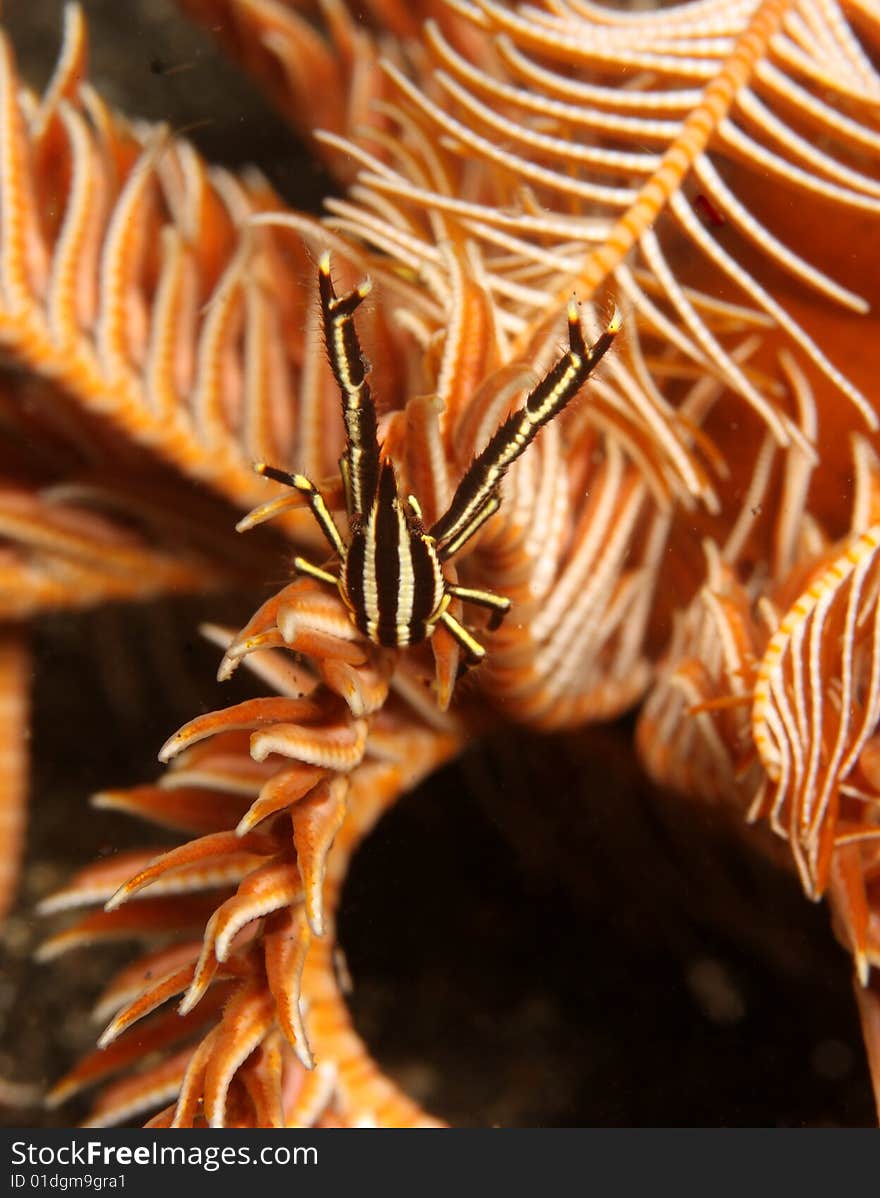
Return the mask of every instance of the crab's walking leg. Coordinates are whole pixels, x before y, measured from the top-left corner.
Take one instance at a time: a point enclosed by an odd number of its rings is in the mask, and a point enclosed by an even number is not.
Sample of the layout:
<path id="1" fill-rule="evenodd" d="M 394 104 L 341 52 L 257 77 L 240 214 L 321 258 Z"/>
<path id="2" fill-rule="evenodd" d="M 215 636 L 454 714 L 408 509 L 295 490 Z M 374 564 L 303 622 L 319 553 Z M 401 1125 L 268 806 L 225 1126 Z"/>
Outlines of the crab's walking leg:
<path id="1" fill-rule="evenodd" d="M 481 662 L 485 656 L 486 650 L 467 630 L 464 626 L 447 611 L 443 611 L 439 617 L 439 620 L 470 656 L 475 663 Z"/>
<path id="2" fill-rule="evenodd" d="M 308 560 L 300 556 L 296 556 L 293 561 L 293 566 L 297 573 L 309 576 L 323 583 L 336 587 L 338 582 L 337 577 L 328 571 L 324 570 Z"/>
<path id="3" fill-rule="evenodd" d="M 489 625 L 490 631 L 498 628 L 505 615 L 509 612 L 511 605 L 511 599 L 498 595 L 490 591 L 479 590 L 465 587 L 450 583 L 447 587 L 447 593 L 459 599 L 463 602 L 474 604 L 489 609 L 492 613 Z"/>
<path id="4" fill-rule="evenodd" d="M 345 548 L 340 534 L 320 490 L 305 476 L 300 474 L 291 474 L 264 463 L 256 463 L 254 467 L 256 472 L 292 488 L 304 495 L 319 526 L 333 550 L 341 559 L 344 555 Z"/>

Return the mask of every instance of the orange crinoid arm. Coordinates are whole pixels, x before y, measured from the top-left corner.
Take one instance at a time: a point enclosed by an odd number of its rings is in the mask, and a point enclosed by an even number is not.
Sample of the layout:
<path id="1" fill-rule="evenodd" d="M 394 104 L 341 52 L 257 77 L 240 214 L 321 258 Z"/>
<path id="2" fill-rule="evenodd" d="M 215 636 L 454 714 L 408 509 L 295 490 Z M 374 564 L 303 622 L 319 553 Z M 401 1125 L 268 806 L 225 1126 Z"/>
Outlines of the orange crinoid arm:
<path id="1" fill-rule="evenodd" d="M 281 203 L 255 170 L 238 175 L 208 167 L 190 143 L 165 129 L 136 125 L 114 112 L 87 82 L 87 32 L 82 10 L 71 4 L 66 10 L 63 43 L 55 71 L 41 97 L 30 91 L 19 76 L 11 40 L 0 34 L 0 616 L 14 640 L 13 625 L 50 611 L 91 608 L 111 602 L 141 602 L 168 595 L 202 595 L 246 586 L 274 569 L 280 538 L 236 536 L 235 520 L 266 493 L 250 466 L 258 456 L 300 457 L 320 477 L 333 468 L 339 437 L 326 425 L 333 380 L 307 364 L 317 337 L 305 318 L 314 284 L 307 254 L 298 236 L 244 228 L 249 215 Z M 6 872 L 14 874 L 22 836 L 16 829 L 24 793 L 11 768 L 3 801 L 10 827 L 0 846 Z M 279 525 L 308 547 L 315 535 L 307 513 L 290 510 Z M 10 707 L 26 710 L 31 678 L 21 669 L 5 686 Z"/>
<path id="2" fill-rule="evenodd" d="M 224 678 L 246 660 L 272 693 L 191 720 L 163 749 L 170 766 L 155 784 L 101 793 L 99 801 L 182 831 L 183 843 L 86 868 L 48 907 L 106 904 L 51 940 L 45 952 L 121 937 L 165 941 L 122 973 L 105 993 L 103 1047 L 70 1073 L 53 1097 L 108 1079 L 92 1118 L 107 1123 L 157 1111 L 155 1125 L 414 1124 L 431 1121 L 381 1076 L 351 1029 L 332 967 L 335 905 L 350 852 L 381 811 L 486 725 L 501 720 L 552 730 L 614 717 L 644 700 L 638 743 L 656 777 L 769 825 L 811 895 L 829 894 L 838 934 L 852 952 L 870 1059 L 877 1063 L 877 694 L 876 311 L 880 302 L 878 22 L 869 5 L 828 0 L 707 0 L 634 14 L 582 0 L 405 5 L 374 0 L 363 24 L 344 0 L 191 0 L 195 15 L 218 23 L 285 112 L 314 114 L 313 136 L 345 189 L 328 200 L 323 219 L 285 210 L 261 180 L 209 171 L 185 142 L 127 125 L 81 85 L 82 20 L 71 10 L 60 71 L 43 102 L 20 92 L 9 52 L 0 93 L 0 336 L 19 367 L 67 397 L 63 431 L 38 409 L 38 462 L 16 458 L 0 526 L 21 579 L 36 562 L 38 583 L 79 594 L 64 570 L 183 587 L 232 574 L 254 587 L 255 614 L 240 633 L 217 630 Z M 456 561 L 450 580 L 510 597 L 512 615 L 497 632 L 479 626 L 487 661 L 460 686 L 457 648 L 439 629 L 432 642 L 438 686 L 427 654 L 377 651 L 356 634 L 340 601 L 301 581 L 255 593 L 280 567 L 243 568 L 246 538 L 225 541 L 219 508 L 195 515 L 170 480 L 197 480 L 236 509 L 283 510 L 248 467 L 256 457 L 335 481 L 342 428 L 316 320 L 313 260 L 329 248 L 343 288 L 369 274 L 374 286 L 360 331 L 380 406 L 382 449 L 432 526 L 492 432 L 554 360 L 573 293 L 589 341 L 619 305 L 624 329 L 593 382 L 508 473 L 498 509 Z M 131 470 L 97 503 L 94 477 L 53 476 L 43 458 L 100 426 L 100 467 L 149 455 L 163 479 L 157 520 Z M 285 506 L 285 531 L 297 545 L 313 532 L 303 513 Z M 839 254 L 841 228 L 859 251 Z"/>

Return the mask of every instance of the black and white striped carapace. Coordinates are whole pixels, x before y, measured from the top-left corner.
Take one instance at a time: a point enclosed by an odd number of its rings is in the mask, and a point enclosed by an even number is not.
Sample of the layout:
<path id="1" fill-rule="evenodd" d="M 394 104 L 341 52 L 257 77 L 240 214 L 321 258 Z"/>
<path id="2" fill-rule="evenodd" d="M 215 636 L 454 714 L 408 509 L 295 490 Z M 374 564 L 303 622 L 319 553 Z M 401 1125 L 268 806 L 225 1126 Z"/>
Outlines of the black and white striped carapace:
<path id="1" fill-rule="evenodd" d="M 341 463 L 349 527 L 348 541 L 343 538 L 319 490 L 307 477 L 282 471 L 261 462 L 256 471 L 302 492 L 339 562 L 338 574 L 331 573 L 298 556 L 295 569 L 337 587 L 356 627 L 375 644 L 396 648 L 424 642 L 442 623 L 473 660 L 481 660 L 486 650 L 448 610 L 452 597 L 487 608 L 491 613 L 490 628 L 496 627 L 510 608 L 510 600 L 493 593 L 454 585 L 445 578 L 441 564 L 455 555 L 500 506 L 500 485 L 507 469 L 526 449 L 541 427 L 565 408 L 609 348 L 620 325 L 617 313 L 594 345 L 586 347 L 574 300 L 568 306 L 569 347 L 527 398 L 525 405 L 504 421 L 461 479 L 447 511 L 429 530 L 425 530 L 417 498 L 400 495 L 393 464 L 381 458 L 375 409 L 352 316 L 370 290 L 367 280 L 344 296 L 337 296 L 331 279 L 329 253 L 324 254 L 319 265 L 319 286 L 328 359 L 341 392 L 346 441 Z"/>

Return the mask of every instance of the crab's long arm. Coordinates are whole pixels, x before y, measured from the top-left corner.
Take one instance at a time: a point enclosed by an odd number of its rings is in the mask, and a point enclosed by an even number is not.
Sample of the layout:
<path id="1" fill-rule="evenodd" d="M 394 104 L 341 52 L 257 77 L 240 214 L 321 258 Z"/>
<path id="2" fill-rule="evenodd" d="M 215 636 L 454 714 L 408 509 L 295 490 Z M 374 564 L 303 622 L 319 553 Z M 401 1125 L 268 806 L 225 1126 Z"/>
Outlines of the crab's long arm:
<path id="1" fill-rule="evenodd" d="M 619 314 L 615 312 L 606 330 L 590 348 L 585 343 L 576 304 L 573 299 L 568 306 L 569 348 L 528 396 L 526 403 L 503 423 L 465 473 L 446 512 L 430 530 L 437 543 L 440 560 L 447 560 L 476 532 L 498 505 L 498 489 L 507 470 L 532 442 L 542 426 L 557 416 L 576 394 L 610 347 L 620 326 Z"/>
<path id="2" fill-rule="evenodd" d="M 366 375 L 366 366 L 352 318 L 354 313 L 370 290 L 370 281 L 364 280 L 352 291 L 341 297 L 337 296 L 330 274 L 330 254 L 325 252 L 319 264 L 319 287 L 327 351 L 332 370 L 341 392 L 343 417 L 346 430 L 346 445 L 342 460 L 342 471 L 345 484 L 349 520 L 353 526 L 358 525 L 369 510 L 376 493 L 379 473 L 379 449 L 376 416 Z"/>

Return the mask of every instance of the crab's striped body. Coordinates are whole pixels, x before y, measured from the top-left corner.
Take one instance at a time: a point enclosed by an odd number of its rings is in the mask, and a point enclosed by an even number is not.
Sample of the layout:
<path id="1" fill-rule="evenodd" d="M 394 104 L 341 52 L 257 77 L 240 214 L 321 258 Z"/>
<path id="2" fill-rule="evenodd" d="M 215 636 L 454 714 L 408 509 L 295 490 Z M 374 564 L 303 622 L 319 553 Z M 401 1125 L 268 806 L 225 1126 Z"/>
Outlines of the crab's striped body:
<path id="1" fill-rule="evenodd" d="M 400 499 L 393 466 L 386 461 L 381 467 L 377 492 L 362 526 L 354 530 L 341 562 L 339 589 L 358 629 L 373 642 L 388 647 L 404 647 L 427 639 L 448 604 L 447 587 L 433 538 L 425 532 L 418 512 L 412 502 Z"/>
<path id="2" fill-rule="evenodd" d="M 298 556 L 296 569 L 337 587 L 356 627 L 374 644 L 398 649 L 426 641 L 442 623 L 476 662 L 483 658 L 485 649 L 448 610 L 452 598 L 485 607 L 492 613 L 490 628 L 497 625 L 510 608 L 510 601 L 493 593 L 458 586 L 445 578 L 441 565 L 464 546 L 501 505 L 500 486 L 508 467 L 524 452 L 542 426 L 559 413 L 577 393 L 610 346 L 620 325 L 616 312 L 607 329 L 590 349 L 585 344 L 574 300 L 568 306 L 569 348 L 530 394 L 524 406 L 507 418 L 465 473 L 445 514 L 426 532 L 417 498 L 401 496 L 392 462 L 381 458 L 376 416 L 352 315 L 370 290 L 366 281 L 341 298 L 336 294 L 330 275 L 329 254 L 323 255 L 319 269 L 319 286 L 328 357 L 342 395 L 346 445 L 341 461 L 350 536 L 345 542 L 319 490 L 308 478 L 259 463 L 256 470 L 303 493 L 340 563 L 336 575 Z"/>

